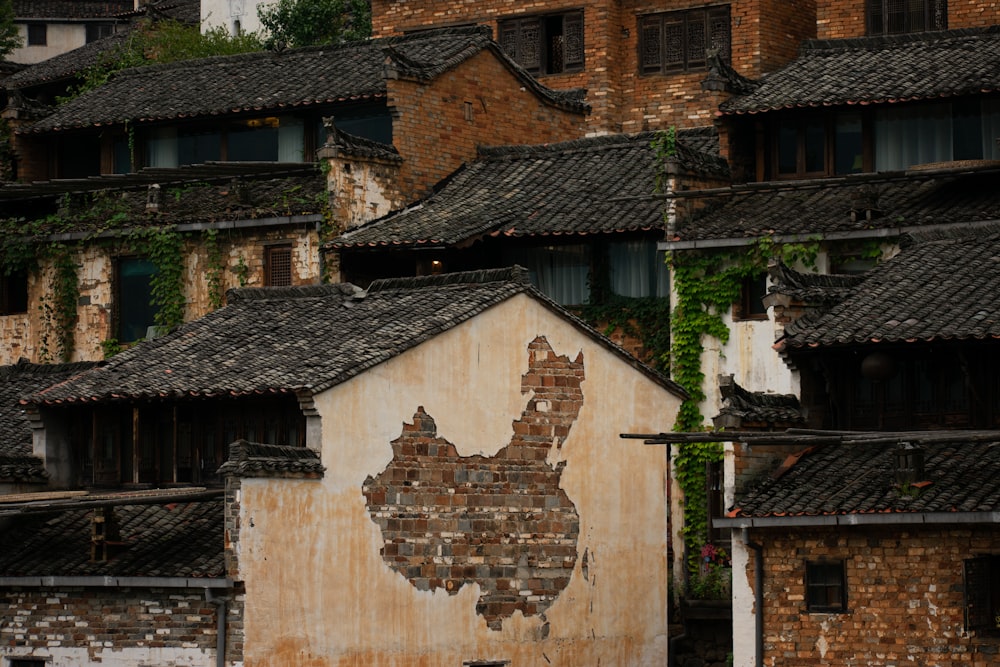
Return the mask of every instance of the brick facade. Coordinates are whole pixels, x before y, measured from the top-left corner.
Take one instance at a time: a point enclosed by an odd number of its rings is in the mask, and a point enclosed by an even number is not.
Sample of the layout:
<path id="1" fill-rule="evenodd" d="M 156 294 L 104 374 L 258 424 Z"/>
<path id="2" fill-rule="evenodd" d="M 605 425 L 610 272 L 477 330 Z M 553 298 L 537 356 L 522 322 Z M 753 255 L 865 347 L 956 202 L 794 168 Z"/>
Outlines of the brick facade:
<path id="1" fill-rule="evenodd" d="M 1000 553 L 1000 526 L 902 528 L 891 526 L 844 528 L 753 531 L 752 539 L 764 546 L 764 664 L 775 667 L 801 667 L 809 665 L 844 667 L 857 665 L 886 666 L 907 663 L 943 667 L 996 665 L 1000 659 L 1000 638 L 982 638 L 964 628 L 964 560 L 974 556 Z M 847 613 L 809 613 L 806 608 L 805 569 L 807 561 L 845 560 Z M 752 588 L 754 578 L 753 555 L 744 573 Z"/>
<path id="2" fill-rule="evenodd" d="M 820 0 L 817 9 L 817 37 L 821 39 L 834 39 L 866 36 L 866 10 L 867 0 Z M 947 0 L 947 27 L 951 29 L 983 27 L 996 24 L 999 19 L 995 3 L 989 0 Z"/>
<path id="3" fill-rule="evenodd" d="M 0 629 L 0 655 L 10 658 L 24 656 L 51 657 L 53 667 L 93 662 L 107 664 L 159 664 L 214 665 L 217 642 L 217 607 L 206 600 L 205 592 L 200 589 L 67 587 L 44 589 L 13 586 L 4 588 L 0 598 L 0 609 L 4 622 Z M 242 660 L 242 594 L 236 594 L 227 604 L 227 662 L 231 664 Z"/>
<path id="4" fill-rule="evenodd" d="M 584 5 L 564 0 L 553 0 L 543 3 L 523 3 L 506 0 L 461 4 L 438 0 L 416 3 L 401 3 L 390 0 L 373 0 L 373 35 L 381 37 L 429 27 L 476 23 L 490 24 L 496 37 L 500 20 L 557 13 L 583 9 L 585 66 L 582 72 L 538 75 L 540 82 L 554 89 L 585 88 L 593 111 L 587 122 L 588 134 L 643 131 L 671 126 L 692 127 L 712 124 L 712 110 L 727 96 L 723 93 L 706 93 L 700 86 L 708 71 L 704 68 L 670 74 L 639 74 L 639 17 L 662 12 L 728 4 L 689 0 L 669 3 L 647 0 L 631 0 L 622 4 L 592 0 Z M 736 0 L 730 4 L 732 61 L 735 70 L 753 79 L 790 61 L 796 54 L 801 40 L 815 36 L 815 0 Z M 543 142 L 529 133 L 530 143 Z"/>

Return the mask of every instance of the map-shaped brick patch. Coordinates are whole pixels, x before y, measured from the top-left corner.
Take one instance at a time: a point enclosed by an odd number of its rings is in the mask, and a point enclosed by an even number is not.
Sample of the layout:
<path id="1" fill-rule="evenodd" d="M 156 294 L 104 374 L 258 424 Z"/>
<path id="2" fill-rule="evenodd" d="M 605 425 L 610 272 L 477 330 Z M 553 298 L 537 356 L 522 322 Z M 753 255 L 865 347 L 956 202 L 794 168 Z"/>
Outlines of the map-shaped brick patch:
<path id="1" fill-rule="evenodd" d="M 575 507 L 560 486 L 563 463 L 553 467 L 546 460 L 552 447 L 561 448 L 583 404 L 584 365 L 582 352 L 575 361 L 556 355 L 543 336 L 529 343 L 529 371 L 521 378 L 521 392 L 531 394 L 521 417 L 514 422 L 511 442 L 493 456 L 459 456 L 454 445 L 437 436 L 435 420 L 419 407 L 411 424 L 404 424 L 402 435 L 391 443 L 394 456 L 382 473 L 366 479 L 363 490 L 369 512 L 385 541 L 381 552 L 385 562 L 421 591 L 442 588 L 455 595 L 465 583 L 478 583 L 482 591 L 476 610 L 495 631 L 518 609 L 526 616 L 543 614 L 568 584 L 576 561 L 579 518 Z M 469 400 L 492 400 L 487 395 Z"/>

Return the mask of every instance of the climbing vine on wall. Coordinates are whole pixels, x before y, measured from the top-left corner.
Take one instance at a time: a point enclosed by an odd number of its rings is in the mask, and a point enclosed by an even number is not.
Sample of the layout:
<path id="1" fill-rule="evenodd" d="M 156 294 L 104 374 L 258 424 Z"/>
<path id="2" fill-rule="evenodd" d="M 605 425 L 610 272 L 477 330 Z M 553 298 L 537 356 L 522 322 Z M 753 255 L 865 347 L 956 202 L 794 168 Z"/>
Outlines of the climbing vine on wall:
<path id="1" fill-rule="evenodd" d="M 208 229 L 203 232 L 204 244 L 207 260 L 206 278 L 207 282 L 209 303 L 212 309 L 220 308 L 224 302 L 224 284 L 223 280 L 225 266 L 221 250 L 218 243 L 218 230 Z"/>
<path id="2" fill-rule="evenodd" d="M 186 301 L 184 293 L 184 244 L 180 233 L 172 228 L 139 228 L 131 231 L 128 236 L 136 251 L 147 256 L 157 269 L 150 280 L 151 302 L 156 309 L 154 320 L 156 325 L 163 331 L 169 330 L 183 323 Z"/>
<path id="3" fill-rule="evenodd" d="M 609 336 L 616 330 L 622 331 L 625 335 L 638 339 L 648 355 L 648 363 L 666 373 L 669 366 L 670 350 L 670 335 L 669 322 L 670 314 L 669 299 L 657 297 L 626 297 L 615 295 L 610 297 L 603 303 L 586 305 L 580 308 L 580 317 L 592 325 L 604 327 L 604 333 Z"/>

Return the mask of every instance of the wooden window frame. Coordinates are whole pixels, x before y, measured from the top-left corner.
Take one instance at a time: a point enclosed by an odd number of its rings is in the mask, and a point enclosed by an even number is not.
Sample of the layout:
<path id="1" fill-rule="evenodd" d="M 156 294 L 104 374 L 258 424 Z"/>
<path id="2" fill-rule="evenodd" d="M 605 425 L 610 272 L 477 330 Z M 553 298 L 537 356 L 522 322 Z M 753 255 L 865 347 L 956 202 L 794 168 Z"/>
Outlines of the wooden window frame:
<path id="1" fill-rule="evenodd" d="M 769 174 L 758 174 L 761 180 L 798 180 L 814 178 L 822 178 L 839 175 L 836 170 L 837 123 L 839 115 L 835 112 L 816 115 L 782 115 L 770 121 L 769 142 L 766 148 L 768 158 L 765 163 L 769 165 Z M 823 167 L 819 170 L 807 171 L 807 148 L 806 133 L 808 125 L 817 119 L 823 124 Z M 796 132 L 796 170 L 792 172 L 780 172 L 780 129 L 793 125 Z M 860 173 L 871 173 L 874 169 L 874 157 L 872 119 L 869 114 L 861 114 L 862 165 Z"/>
<path id="2" fill-rule="evenodd" d="M 893 3 L 897 2 L 901 3 L 901 7 L 914 0 L 866 0 L 865 6 L 866 28 L 866 34 L 870 36 L 876 36 L 900 34 L 909 34 L 947 29 L 947 0 L 918 0 L 923 3 L 922 13 L 923 26 L 913 26 L 910 13 L 903 9 L 903 25 L 896 29 L 890 26 L 893 9 Z"/>
<path id="3" fill-rule="evenodd" d="M 725 63 L 731 63 L 732 36 L 730 4 L 703 7 L 638 16 L 637 58 L 639 73 L 643 75 L 664 74 L 704 70 L 709 66 L 706 53 L 693 53 L 694 47 L 690 46 L 690 38 L 699 23 L 703 25 L 705 50 L 721 45 L 720 56 Z M 718 45 L 713 39 L 713 27 L 724 27 L 725 36 Z M 674 49 L 678 57 L 668 58 L 672 41 L 679 33 L 681 41 L 679 48 Z"/>
<path id="4" fill-rule="evenodd" d="M 85 24 L 85 43 L 90 43 L 114 35 L 115 31 L 115 24 L 104 22 L 91 22 Z"/>
<path id="5" fill-rule="evenodd" d="M 996 622 L 1000 614 L 1000 555 L 989 555 L 979 555 L 965 560 L 963 569 L 964 583 L 964 592 L 963 601 L 966 629 L 983 636 L 1000 637 L 1000 623 Z"/>
<path id="6" fill-rule="evenodd" d="M 846 564 L 844 560 L 818 560 L 816 561 L 806 561 L 804 575 L 806 608 L 809 613 L 847 613 L 847 587 Z M 828 581 L 830 573 L 835 569 L 839 571 L 839 582 L 833 584 Z M 839 589 L 839 602 L 829 602 L 831 589 L 835 592 Z"/>
<path id="7" fill-rule="evenodd" d="M 293 245 L 289 242 L 264 245 L 264 285 L 268 287 L 288 287 L 294 284 L 292 253 Z M 280 262 L 287 265 L 282 267 L 277 260 L 279 254 L 288 256 Z M 282 274 L 287 271 L 287 275 Z"/>
<path id="8" fill-rule="evenodd" d="M 43 23 L 28 23 L 26 29 L 26 38 L 25 42 L 27 46 L 47 46 L 47 24 Z"/>
<path id="9" fill-rule="evenodd" d="M 767 310 L 760 301 L 767 294 L 755 296 L 753 292 L 763 278 L 766 291 L 767 277 L 766 273 L 744 277 L 741 282 L 739 300 L 734 302 L 732 310 L 733 319 L 737 321 L 764 321 L 768 319 Z M 763 307 L 763 312 L 757 309 Z"/>
<path id="10" fill-rule="evenodd" d="M 573 10 L 564 12 L 503 19 L 498 21 L 498 40 L 505 53 L 530 73 L 537 75 L 550 75 L 579 72 L 585 70 L 584 29 L 584 10 Z M 561 57 L 556 57 L 554 44 L 549 41 L 557 37 L 561 38 Z"/>

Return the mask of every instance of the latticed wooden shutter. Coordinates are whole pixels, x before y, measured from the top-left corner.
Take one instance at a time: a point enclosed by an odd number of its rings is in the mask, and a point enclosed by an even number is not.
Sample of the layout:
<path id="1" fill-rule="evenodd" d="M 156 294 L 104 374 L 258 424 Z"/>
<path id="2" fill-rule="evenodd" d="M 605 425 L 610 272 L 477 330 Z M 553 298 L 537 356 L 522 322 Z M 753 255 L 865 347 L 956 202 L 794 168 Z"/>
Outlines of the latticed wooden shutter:
<path id="1" fill-rule="evenodd" d="M 275 246 L 268 249 L 267 253 L 266 272 L 266 286 L 290 286 L 292 283 L 291 260 L 291 246 Z"/>
<path id="2" fill-rule="evenodd" d="M 706 61 L 706 51 L 709 44 L 707 34 L 707 16 L 701 12 L 690 12 L 687 17 L 686 36 L 687 64 L 688 68 L 704 65 Z"/>
<path id="3" fill-rule="evenodd" d="M 731 35 L 729 7 L 727 6 L 710 10 L 708 14 L 708 30 L 709 48 L 717 51 L 723 62 L 731 63 Z"/>
<path id="4" fill-rule="evenodd" d="M 584 65 L 583 24 L 583 17 L 582 13 L 567 14 L 563 20 L 564 54 L 563 68 L 567 70 L 581 69 Z"/>
<path id="5" fill-rule="evenodd" d="M 665 19 L 663 23 L 663 45 L 662 68 L 666 70 L 682 70 L 685 66 L 685 23 L 681 17 L 675 19 Z"/>
<path id="6" fill-rule="evenodd" d="M 541 32 L 542 28 L 540 19 L 525 19 L 518 22 L 517 53 L 517 60 L 521 66 L 530 72 L 536 72 L 540 70 L 542 61 L 541 52 Z"/>
<path id="7" fill-rule="evenodd" d="M 991 571 L 998 560 L 994 557 L 987 556 L 965 560 L 965 589 L 966 627 L 970 630 L 991 630 L 996 628 L 991 600 Z"/>
<path id="8" fill-rule="evenodd" d="M 647 17 L 642 20 L 640 27 L 641 34 L 640 39 L 641 46 L 640 65 L 643 72 L 658 72 L 662 66 L 662 23 L 660 17 Z"/>

